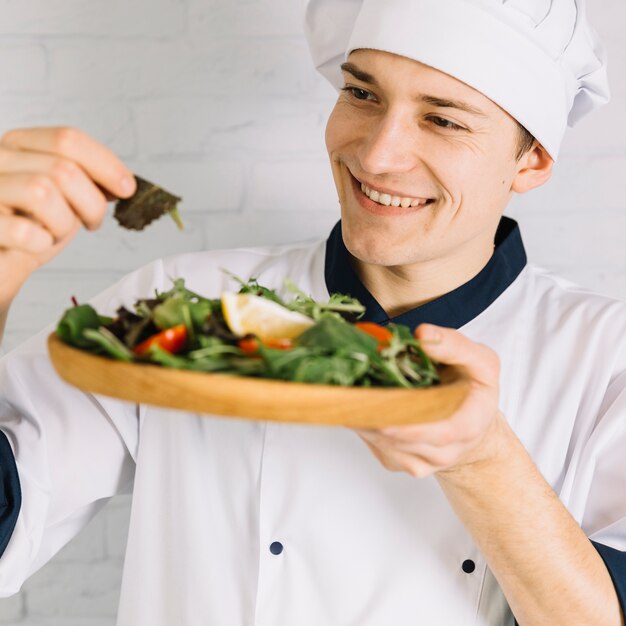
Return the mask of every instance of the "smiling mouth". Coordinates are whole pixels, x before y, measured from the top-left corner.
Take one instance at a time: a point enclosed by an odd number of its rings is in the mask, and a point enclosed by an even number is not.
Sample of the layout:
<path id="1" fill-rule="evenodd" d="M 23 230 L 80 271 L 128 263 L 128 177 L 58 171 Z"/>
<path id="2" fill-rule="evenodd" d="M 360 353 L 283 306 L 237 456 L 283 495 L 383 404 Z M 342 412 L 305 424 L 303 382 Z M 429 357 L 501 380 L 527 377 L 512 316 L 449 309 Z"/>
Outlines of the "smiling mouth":
<path id="1" fill-rule="evenodd" d="M 362 183 L 360 183 L 361 191 L 369 198 L 373 201 L 384 206 L 389 206 L 406 208 L 424 206 L 434 201 L 431 199 L 404 197 L 393 195 L 373 189 Z"/>
<path id="2" fill-rule="evenodd" d="M 420 198 L 396 195 L 370 186 L 365 183 L 360 181 L 350 173 L 357 187 L 360 187 L 362 193 L 372 201 L 382 206 L 386 206 L 406 208 L 413 208 L 428 205 L 435 201 L 431 198 Z"/>

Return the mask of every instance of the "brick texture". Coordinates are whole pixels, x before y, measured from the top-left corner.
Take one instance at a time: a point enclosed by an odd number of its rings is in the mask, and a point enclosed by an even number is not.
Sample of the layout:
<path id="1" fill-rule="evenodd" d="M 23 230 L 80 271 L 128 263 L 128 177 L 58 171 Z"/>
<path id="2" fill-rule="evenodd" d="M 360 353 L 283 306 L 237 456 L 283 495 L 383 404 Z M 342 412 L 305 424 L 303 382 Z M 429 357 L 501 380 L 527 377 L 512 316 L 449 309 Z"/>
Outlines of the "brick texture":
<path id="1" fill-rule="evenodd" d="M 273 243 L 324 236 L 338 216 L 337 200 L 324 146 L 324 126 L 336 95 L 312 69 L 301 26 L 305 0 L 54 0 L 0 1 L 0 132 L 19 126 L 62 124 L 79 126 L 119 154 L 136 171 L 185 196 L 181 211 L 187 228 L 180 233 L 166 217 L 142 233 L 122 232 L 111 218 L 95 233 L 81 233 L 62 255 L 30 279 L 12 308 L 4 348 L 9 349 L 59 317 L 72 294 L 84 301 L 128 271 L 155 258 L 182 251 Z M 623 241 L 626 230 L 626 199 L 621 184 L 626 165 L 626 40 L 623 36 L 626 8 L 623 2 L 592 2 L 587 10 L 608 45 L 614 100 L 569 133 L 552 180 L 542 189 L 514 200 L 508 212 L 520 221 L 530 258 L 599 291 L 626 299 L 626 257 Z M 129 497 L 114 499 L 90 525 L 27 583 L 19 595 L 0 601 L 1 626 L 110 626 L 114 624 L 129 513 Z"/>

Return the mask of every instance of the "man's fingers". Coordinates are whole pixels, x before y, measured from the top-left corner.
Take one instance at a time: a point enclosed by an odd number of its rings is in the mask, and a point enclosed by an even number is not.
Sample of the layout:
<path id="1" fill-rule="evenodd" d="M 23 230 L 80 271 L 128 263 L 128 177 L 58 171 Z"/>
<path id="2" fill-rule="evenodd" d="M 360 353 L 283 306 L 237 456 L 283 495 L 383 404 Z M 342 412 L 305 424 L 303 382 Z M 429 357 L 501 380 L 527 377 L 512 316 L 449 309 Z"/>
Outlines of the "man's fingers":
<path id="1" fill-rule="evenodd" d="M 459 439 L 447 445 L 442 445 L 426 441 L 420 438 L 410 439 L 401 439 L 386 437 L 379 431 L 367 432 L 359 431 L 359 435 L 373 446 L 383 450 L 405 453 L 410 455 L 419 457 L 431 465 L 438 468 L 447 467 L 453 463 L 465 453 L 475 443 L 472 441 Z"/>
<path id="2" fill-rule="evenodd" d="M 29 254 L 38 255 L 52 248 L 54 244 L 54 240 L 50 232 L 29 218 L 12 215 L 10 215 L 3 209 L 0 213 L 0 249 L 18 250 Z"/>
<path id="3" fill-rule="evenodd" d="M 136 184 L 133 174 L 118 158 L 114 153 L 78 129 L 66 127 L 36 128 L 17 129 L 7 132 L 0 140 L 0 145 L 16 150 L 40 152 L 63 157 L 80 165 L 93 180 L 104 189 L 116 197 L 129 197 L 135 190 Z"/>
<path id="4" fill-rule="evenodd" d="M 491 349 L 484 345 L 475 343 L 456 330 L 422 323 L 415 331 L 415 336 L 422 344 L 423 348 L 429 356 L 440 363 L 454 365 L 467 374 L 473 381 L 490 386 L 498 385 L 499 375 L 499 360 L 496 354 Z"/>
<path id="5" fill-rule="evenodd" d="M 73 229 L 77 219 L 76 215 L 69 206 L 52 179 L 47 176 L 39 174 L 0 174 L 0 202 L 5 205 L 19 210 L 23 217 L 30 217 L 48 230 L 56 240 L 62 239 Z"/>
<path id="6" fill-rule="evenodd" d="M 107 207 L 107 199 L 102 192 L 85 173 L 80 166 L 71 161 L 63 159 L 58 159 L 51 166 L 49 170 L 50 175 L 60 188 L 64 197 L 81 221 L 88 229 L 93 230 L 99 227 L 106 213 Z"/>
<path id="7" fill-rule="evenodd" d="M 441 449 L 458 446 L 464 446 L 476 441 L 481 436 L 484 429 L 484 421 L 478 414 L 474 420 L 458 420 L 451 418 L 432 423 L 409 426 L 390 427 L 377 430 L 357 430 L 358 434 L 368 439 L 371 443 L 384 447 L 391 447 L 407 451 L 413 450 L 415 445 L 423 444 L 433 449 Z"/>
<path id="8" fill-rule="evenodd" d="M 86 227 L 93 230 L 100 225 L 106 212 L 107 200 L 103 192 L 78 164 L 65 158 L 42 153 L 10 150 L 0 146 L 0 173 L 7 174 L 42 173 L 48 175 L 59 188 L 62 194 L 81 221 Z M 0 189 L 0 201 L 6 201 Z"/>
<path id="9" fill-rule="evenodd" d="M 381 448 L 372 444 L 365 437 L 361 436 L 361 438 L 381 464 L 385 468 L 390 471 L 399 472 L 405 472 L 417 478 L 422 478 L 434 473 L 437 470 L 426 460 L 407 453 L 391 449 Z"/>
<path id="10" fill-rule="evenodd" d="M 413 476 L 421 477 L 453 467 L 468 458 L 468 454 L 479 446 L 497 413 L 499 381 L 499 361 L 497 355 L 486 346 L 472 342 L 460 333 L 452 329 L 423 324 L 414 333 L 426 352 L 438 362 L 455 366 L 464 372 L 471 381 L 471 390 L 461 405 L 451 417 L 434 422 L 369 430 L 356 430 L 386 469 L 406 472 Z"/>

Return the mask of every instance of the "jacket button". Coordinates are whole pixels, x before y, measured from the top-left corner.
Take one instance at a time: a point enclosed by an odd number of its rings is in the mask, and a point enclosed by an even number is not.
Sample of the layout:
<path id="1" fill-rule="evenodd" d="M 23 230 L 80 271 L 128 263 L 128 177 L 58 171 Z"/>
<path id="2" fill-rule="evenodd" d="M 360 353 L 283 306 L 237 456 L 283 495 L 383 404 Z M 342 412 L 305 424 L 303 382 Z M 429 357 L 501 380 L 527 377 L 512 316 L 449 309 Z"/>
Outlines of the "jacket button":
<path id="1" fill-rule="evenodd" d="M 469 573 L 475 572 L 474 571 L 476 567 L 474 561 L 470 559 L 466 559 L 462 564 L 462 570 L 466 573 L 471 574 Z"/>
<path id="2" fill-rule="evenodd" d="M 280 555 L 284 549 L 283 544 L 277 541 L 274 541 L 270 546 L 270 552 L 274 555 Z"/>

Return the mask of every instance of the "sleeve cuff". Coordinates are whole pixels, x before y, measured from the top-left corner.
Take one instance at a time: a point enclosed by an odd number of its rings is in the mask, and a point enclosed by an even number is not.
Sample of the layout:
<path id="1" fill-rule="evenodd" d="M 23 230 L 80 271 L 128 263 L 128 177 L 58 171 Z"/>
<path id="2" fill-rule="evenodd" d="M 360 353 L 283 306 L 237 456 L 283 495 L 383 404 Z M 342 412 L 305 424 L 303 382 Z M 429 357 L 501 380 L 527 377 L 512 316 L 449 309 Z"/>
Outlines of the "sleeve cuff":
<path id="1" fill-rule="evenodd" d="M 623 615 L 626 615 L 626 553 L 592 540 L 591 542 L 602 558 L 608 570 L 611 577 L 617 593 Z"/>
<path id="2" fill-rule="evenodd" d="M 623 615 L 626 615 L 626 553 L 597 542 L 591 541 L 592 544 L 598 552 L 603 560 L 608 570 L 617 593 Z M 515 620 L 515 626 L 519 626 L 518 622 Z"/>
<path id="3" fill-rule="evenodd" d="M 4 432 L 0 431 L 0 558 L 8 544 L 16 524 L 21 504 L 21 492 L 18 473 L 12 449 Z"/>

